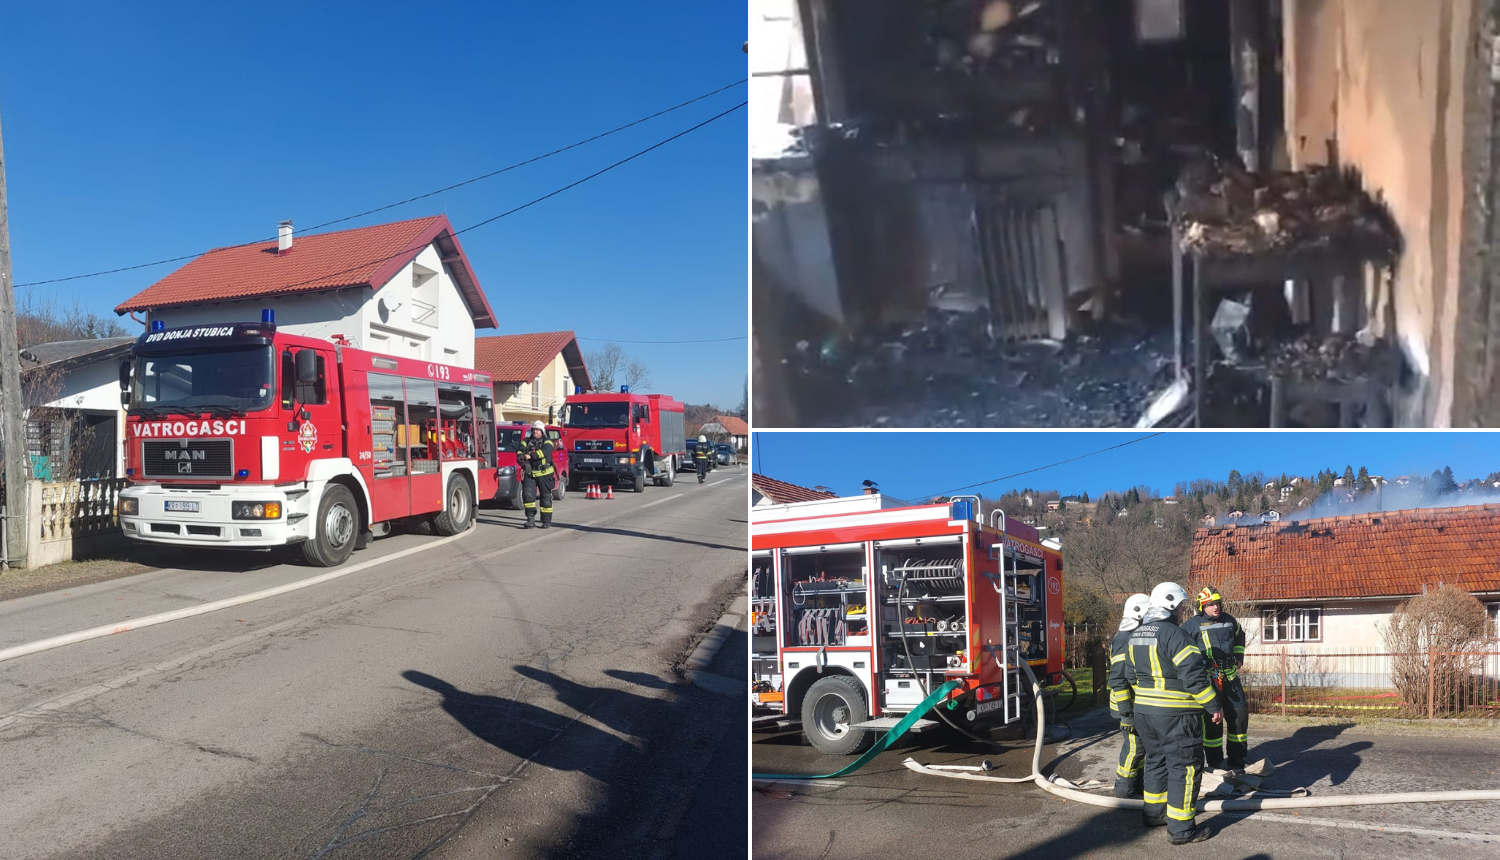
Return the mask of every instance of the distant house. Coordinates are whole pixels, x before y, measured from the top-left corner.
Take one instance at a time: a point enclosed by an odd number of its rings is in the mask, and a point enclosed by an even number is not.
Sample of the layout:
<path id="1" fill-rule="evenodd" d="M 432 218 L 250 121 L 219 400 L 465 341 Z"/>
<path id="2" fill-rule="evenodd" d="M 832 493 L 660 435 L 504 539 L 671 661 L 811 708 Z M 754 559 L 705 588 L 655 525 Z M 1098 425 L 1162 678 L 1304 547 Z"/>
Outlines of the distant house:
<path id="1" fill-rule="evenodd" d="M 748 445 L 749 430 L 748 426 L 744 420 L 734 416 L 718 415 L 712 420 L 703 424 L 696 435 L 704 435 L 712 439 L 717 439 L 727 442 L 737 451 L 743 450 Z"/>
<path id="2" fill-rule="evenodd" d="M 120 402 L 119 366 L 127 358 L 135 337 L 116 337 L 35 344 L 20 351 L 20 363 L 25 384 L 47 402 L 26 417 L 26 446 L 33 476 L 42 481 L 123 477 L 124 412 Z"/>
<path id="3" fill-rule="evenodd" d="M 1344 486 L 1346 482 L 1345 479 L 1340 477 L 1335 479 L 1333 483 L 1333 487 L 1340 487 Z"/>
<path id="4" fill-rule="evenodd" d="M 1245 513 L 1240 510 L 1229 511 L 1225 516 L 1225 520 L 1238 520 L 1244 517 Z"/>
<path id="5" fill-rule="evenodd" d="M 291 222 L 282 222 L 279 240 L 209 250 L 114 308 L 120 314 L 144 312 L 147 324 L 159 321 L 168 327 L 241 321 L 260 322 L 263 309 L 273 310 L 279 330 L 326 339 L 339 335 L 361 349 L 469 368 L 474 366 L 474 330 L 495 327 L 495 315 L 446 216 L 442 215 L 294 238 Z"/>
<path id="6" fill-rule="evenodd" d="M 1274 489 L 1278 486 L 1277 481 L 1273 480 L 1266 482 L 1263 486 L 1263 490 L 1268 491 Z"/>
<path id="7" fill-rule="evenodd" d="M 752 491 L 752 507 L 766 507 L 777 505 L 838 498 L 836 494 L 825 489 L 811 489 L 781 481 L 758 474 L 753 474 L 751 479 Z"/>
<path id="8" fill-rule="evenodd" d="M 1117 518 L 1126 517 L 1129 515 L 1129 510 L 1122 508 L 1116 512 Z"/>
<path id="9" fill-rule="evenodd" d="M 1288 646 L 1309 652 L 1384 648 L 1380 628 L 1400 601 L 1446 585 L 1460 586 L 1488 604 L 1493 619 L 1500 604 L 1500 504 L 1448 508 L 1406 510 L 1224 528 L 1199 529 L 1194 536 L 1190 574 L 1191 582 L 1216 584 L 1234 599 L 1254 606 L 1253 616 L 1243 619 L 1253 641 L 1250 651 Z"/>
<path id="10" fill-rule="evenodd" d="M 1058 511 L 1061 505 L 1060 500 L 1049 500 L 1046 504 L 1046 511 Z"/>
<path id="11" fill-rule="evenodd" d="M 1302 479 L 1295 476 L 1289 479 L 1289 485 L 1294 487 L 1298 486 L 1302 483 Z"/>
<path id="12" fill-rule="evenodd" d="M 1281 486 L 1279 490 L 1279 501 L 1284 502 L 1288 500 L 1296 488 L 1291 485 Z"/>
<path id="13" fill-rule="evenodd" d="M 506 335 L 477 338 L 475 342 L 475 368 L 489 372 L 493 381 L 496 405 L 503 421 L 528 421 L 541 420 L 551 423 L 561 420 L 559 413 L 565 398 L 577 388 L 590 391 L 592 384 L 580 347 L 572 330 Z"/>
<path id="14" fill-rule="evenodd" d="M 1023 496 L 1023 503 L 1025 507 L 1030 508 L 1034 506 L 1034 500 L 1032 495 L 1027 494 Z"/>
<path id="15" fill-rule="evenodd" d="M 1213 514 L 1205 514 L 1200 520 L 1205 526 L 1213 526 L 1216 520 Z"/>
<path id="16" fill-rule="evenodd" d="M 1162 499 L 1163 503 L 1167 505 L 1175 505 L 1179 504 L 1179 499 L 1174 495 L 1170 496 L 1167 496 Z"/>

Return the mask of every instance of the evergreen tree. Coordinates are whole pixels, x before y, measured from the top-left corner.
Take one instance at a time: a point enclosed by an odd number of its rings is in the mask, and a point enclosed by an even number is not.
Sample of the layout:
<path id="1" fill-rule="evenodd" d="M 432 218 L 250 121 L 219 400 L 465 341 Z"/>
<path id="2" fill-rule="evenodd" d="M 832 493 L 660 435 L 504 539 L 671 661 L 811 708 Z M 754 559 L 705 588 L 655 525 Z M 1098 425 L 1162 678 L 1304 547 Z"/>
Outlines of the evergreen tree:
<path id="1" fill-rule="evenodd" d="M 1361 466 L 1356 479 L 1356 488 L 1360 490 L 1368 489 L 1371 485 L 1367 468 L 1365 466 Z"/>
<path id="2" fill-rule="evenodd" d="M 1449 493 L 1456 492 L 1458 488 L 1452 471 L 1451 466 L 1447 466 L 1440 472 L 1434 471 L 1433 478 L 1436 490 L 1439 495 Z"/>
<path id="3" fill-rule="evenodd" d="M 1089 495 L 1086 490 L 1082 496 L 1082 501 L 1085 503 L 1090 502 Z"/>
<path id="4" fill-rule="evenodd" d="M 1355 476 L 1351 466 L 1346 466 L 1342 476 L 1344 481 L 1345 486 L 1352 486 L 1355 481 Z"/>

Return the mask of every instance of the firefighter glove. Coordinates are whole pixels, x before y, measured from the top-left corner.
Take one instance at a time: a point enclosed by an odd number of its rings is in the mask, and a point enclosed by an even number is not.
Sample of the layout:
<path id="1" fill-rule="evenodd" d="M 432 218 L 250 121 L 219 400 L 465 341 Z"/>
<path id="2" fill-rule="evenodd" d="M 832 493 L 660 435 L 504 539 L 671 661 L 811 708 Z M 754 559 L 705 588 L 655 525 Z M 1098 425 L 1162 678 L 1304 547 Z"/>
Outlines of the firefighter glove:
<path id="1" fill-rule="evenodd" d="M 1121 732 L 1126 735 L 1133 735 L 1135 731 L 1132 717 L 1126 717 L 1121 719 L 1120 724 Z"/>

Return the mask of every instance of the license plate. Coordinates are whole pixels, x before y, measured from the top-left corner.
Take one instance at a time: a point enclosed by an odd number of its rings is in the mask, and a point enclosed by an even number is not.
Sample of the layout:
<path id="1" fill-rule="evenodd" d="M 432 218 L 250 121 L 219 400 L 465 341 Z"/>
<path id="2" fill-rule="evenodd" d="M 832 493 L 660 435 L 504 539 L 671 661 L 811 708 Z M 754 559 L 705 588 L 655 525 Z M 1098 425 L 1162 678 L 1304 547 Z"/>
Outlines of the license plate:
<path id="1" fill-rule="evenodd" d="M 178 501 L 168 500 L 164 502 L 164 509 L 168 512 L 190 512 L 197 513 L 200 509 L 200 503 L 197 501 Z"/>
<path id="2" fill-rule="evenodd" d="M 987 702 L 978 703 L 974 709 L 976 714 L 981 714 L 1001 709 L 1006 702 L 1002 699 L 998 699 Z"/>
<path id="3" fill-rule="evenodd" d="M 581 459 L 583 463 L 592 464 L 603 464 L 603 457 L 585 457 Z"/>

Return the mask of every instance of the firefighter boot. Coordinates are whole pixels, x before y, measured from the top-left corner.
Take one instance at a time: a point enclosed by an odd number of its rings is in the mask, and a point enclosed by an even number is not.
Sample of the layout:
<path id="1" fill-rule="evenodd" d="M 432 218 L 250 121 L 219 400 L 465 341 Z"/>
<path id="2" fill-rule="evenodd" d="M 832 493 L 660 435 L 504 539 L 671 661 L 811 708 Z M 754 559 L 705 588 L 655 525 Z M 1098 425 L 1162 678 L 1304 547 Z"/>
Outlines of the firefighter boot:
<path id="1" fill-rule="evenodd" d="M 1212 834 L 1206 826 L 1198 826 L 1190 833 L 1182 837 L 1174 836 L 1169 834 L 1169 844 L 1176 845 L 1180 845 L 1206 841 L 1211 838 Z"/>

